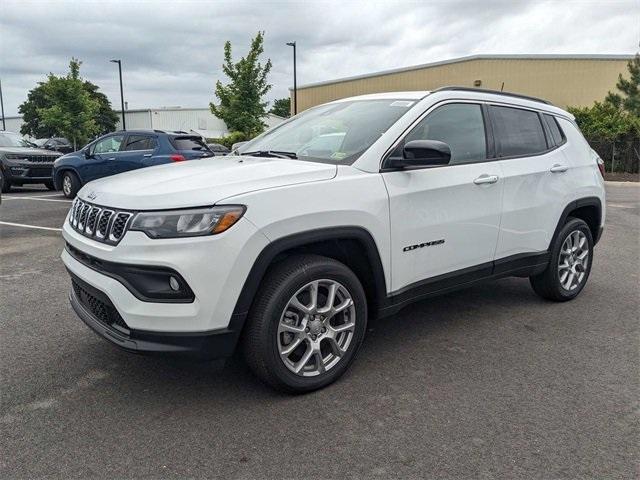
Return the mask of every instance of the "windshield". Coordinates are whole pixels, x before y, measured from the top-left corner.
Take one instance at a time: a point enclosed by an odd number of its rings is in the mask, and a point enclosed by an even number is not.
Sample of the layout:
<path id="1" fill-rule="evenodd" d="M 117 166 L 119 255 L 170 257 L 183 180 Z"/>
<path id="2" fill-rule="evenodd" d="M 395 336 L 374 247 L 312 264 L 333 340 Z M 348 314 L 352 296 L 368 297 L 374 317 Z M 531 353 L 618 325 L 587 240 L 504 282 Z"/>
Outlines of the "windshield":
<path id="1" fill-rule="evenodd" d="M 366 150 L 416 102 L 409 100 L 386 99 L 382 100 L 357 100 L 324 105 L 308 110 L 290 121 L 241 146 L 239 152 L 245 155 L 254 154 L 281 156 L 303 160 L 347 164 L 351 164 Z"/>
<path id="2" fill-rule="evenodd" d="M 28 147 L 32 148 L 36 146 L 27 140 L 23 137 L 17 134 L 13 133 L 0 133 L 0 147 Z"/>

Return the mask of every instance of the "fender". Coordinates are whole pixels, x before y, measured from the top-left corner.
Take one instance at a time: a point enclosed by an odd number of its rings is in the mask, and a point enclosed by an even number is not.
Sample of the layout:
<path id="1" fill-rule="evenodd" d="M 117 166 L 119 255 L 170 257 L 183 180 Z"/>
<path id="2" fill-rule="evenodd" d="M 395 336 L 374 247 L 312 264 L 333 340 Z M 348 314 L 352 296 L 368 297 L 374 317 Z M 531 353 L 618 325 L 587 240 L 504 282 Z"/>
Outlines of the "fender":
<path id="1" fill-rule="evenodd" d="M 373 272 L 373 283 L 377 298 L 382 302 L 386 297 L 387 293 L 384 272 L 378 249 L 372 236 L 366 229 L 356 226 L 343 226 L 339 227 L 323 228 L 298 233 L 280 238 L 267 245 L 258 256 L 251 269 L 240 294 L 229 325 L 230 330 L 240 332 L 255 296 L 266 271 L 278 254 L 293 248 L 329 240 L 357 240 L 364 246 L 366 255 Z"/>
<path id="2" fill-rule="evenodd" d="M 597 197 L 586 197 L 584 198 L 578 199 L 571 202 L 565 207 L 559 219 L 548 248 L 549 252 L 558 235 L 560 230 L 565 223 L 570 213 L 579 208 L 587 206 L 592 206 L 596 208 L 598 224 L 594 233 L 593 231 L 593 236 L 594 246 L 599 241 L 602 231 L 601 221 L 602 217 L 602 205 L 601 200 Z"/>
<path id="3" fill-rule="evenodd" d="M 56 190 L 61 190 L 62 186 L 60 183 L 63 172 L 69 171 L 73 172 L 77 176 L 80 181 L 80 185 L 83 186 L 85 182 L 82 177 L 78 171 L 74 166 L 70 165 L 64 165 L 55 171 L 53 180 Z"/>

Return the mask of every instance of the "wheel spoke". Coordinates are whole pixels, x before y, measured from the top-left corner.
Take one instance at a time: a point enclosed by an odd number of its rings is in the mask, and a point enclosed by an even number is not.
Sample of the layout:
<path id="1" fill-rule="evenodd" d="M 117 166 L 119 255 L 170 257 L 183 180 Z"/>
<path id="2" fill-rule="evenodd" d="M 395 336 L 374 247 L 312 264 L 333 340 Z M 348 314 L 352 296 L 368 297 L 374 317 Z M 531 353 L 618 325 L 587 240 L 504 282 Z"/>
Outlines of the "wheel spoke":
<path id="1" fill-rule="evenodd" d="M 322 355 L 319 349 L 314 351 L 314 356 L 316 364 L 316 369 L 317 369 L 319 373 L 324 373 L 326 369 Z"/>
<path id="2" fill-rule="evenodd" d="M 311 314 L 313 313 L 313 309 L 308 306 L 303 305 L 295 295 L 290 301 L 290 305 L 299 310 L 307 314 Z"/>
<path id="3" fill-rule="evenodd" d="M 294 371 L 295 373 L 299 373 L 307 364 L 313 355 L 314 353 L 313 349 L 309 346 L 307 346 L 307 348 L 301 359 L 296 363 L 294 365 Z"/>
<path id="4" fill-rule="evenodd" d="M 293 339 L 291 343 L 287 345 L 282 349 L 280 353 L 284 356 L 287 357 L 303 342 L 303 337 L 299 336 L 298 336 L 297 337 Z"/>
<path id="5" fill-rule="evenodd" d="M 328 341 L 333 354 L 339 357 L 343 356 L 345 352 L 340 346 L 337 341 L 336 338 L 332 337 L 328 337 L 327 340 Z"/>
<path id="6" fill-rule="evenodd" d="M 344 324 L 336 326 L 332 326 L 330 327 L 333 331 L 336 334 L 347 331 L 352 331 L 355 327 L 355 323 L 353 322 L 349 322 Z"/>
<path id="7" fill-rule="evenodd" d="M 333 306 L 335 299 L 337 288 L 337 284 L 332 282 L 328 289 L 327 298 L 326 302 L 324 307 L 318 309 L 318 313 L 325 314 L 333 311 Z"/>

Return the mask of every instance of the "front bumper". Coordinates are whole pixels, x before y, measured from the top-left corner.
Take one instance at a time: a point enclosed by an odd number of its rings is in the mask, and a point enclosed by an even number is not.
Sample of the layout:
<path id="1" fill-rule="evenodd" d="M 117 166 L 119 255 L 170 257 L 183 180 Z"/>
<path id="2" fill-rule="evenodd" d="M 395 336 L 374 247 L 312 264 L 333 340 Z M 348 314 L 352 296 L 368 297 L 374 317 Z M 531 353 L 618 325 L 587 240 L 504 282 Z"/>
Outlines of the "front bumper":
<path id="1" fill-rule="evenodd" d="M 228 357 L 233 354 L 241 329 L 223 329 L 206 332 L 153 332 L 129 329 L 117 313 L 118 321 L 113 323 L 106 321 L 105 309 L 115 309 L 106 295 L 102 292 L 70 273 L 73 284 L 69 297 L 72 307 L 81 320 L 100 336 L 111 343 L 129 352 L 149 354 L 170 354 L 205 360 Z M 244 318 L 236 318 L 230 324 L 242 325 Z"/>
<path id="2" fill-rule="evenodd" d="M 3 173 L 8 181 L 19 183 L 35 183 L 48 182 L 53 180 L 53 164 L 48 165 L 20 164 L 13 164 L 9 165 L 5 165 L 3 169 Z"/>

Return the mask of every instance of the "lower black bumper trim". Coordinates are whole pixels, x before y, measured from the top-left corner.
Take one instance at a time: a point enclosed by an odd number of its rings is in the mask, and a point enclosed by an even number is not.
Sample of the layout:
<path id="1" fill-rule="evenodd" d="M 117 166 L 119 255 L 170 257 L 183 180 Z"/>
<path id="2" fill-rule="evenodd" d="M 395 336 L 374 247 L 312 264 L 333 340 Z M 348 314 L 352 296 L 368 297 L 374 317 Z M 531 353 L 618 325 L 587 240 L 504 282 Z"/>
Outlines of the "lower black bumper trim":
<path id="1" fill-rule="evenodd" d="M 228 357 L 233 354 L 239 337 L 239 332 L 227 329 L 222 329 L 203 332 L 154 332 L 138 330 L 130 330 L 127 335 L 103 323 L 82 305 L 72 289 L 69 295 L 71 306 L 82 321 L 101 337 L 115 345 L 129 352 L 142 354 L 177 355 L 202 360 L 209 360 Z"/>

